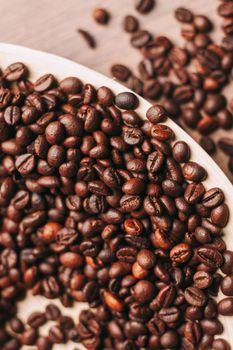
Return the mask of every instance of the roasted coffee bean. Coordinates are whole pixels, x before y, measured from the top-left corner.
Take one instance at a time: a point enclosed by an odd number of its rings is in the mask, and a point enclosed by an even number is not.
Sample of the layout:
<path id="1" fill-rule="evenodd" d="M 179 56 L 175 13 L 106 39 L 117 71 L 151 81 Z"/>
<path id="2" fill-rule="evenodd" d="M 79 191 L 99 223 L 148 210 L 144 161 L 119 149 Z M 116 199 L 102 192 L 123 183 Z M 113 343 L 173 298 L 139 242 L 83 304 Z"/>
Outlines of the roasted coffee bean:
<path id="1" fill-rule="evenodd" d="M 229 216 L 229 212 L 228 208 L 226 204 L 222 204 L 216 207 L 211 210 L 211 221 L 215 224 L 220 227 L 222 227 L 226 226 Z"/>
<path id="2" fill-rule="evenodd" d="M 223 17 L 231 17 L 233 14 L 233 7 L 231 2 L 225 2 L 221 4 L 220 4 L 218 8 L 218 14 Z"/>
<path id="3" fill-rule="evenodd" d="M 218 145 L 221 150 L 228 155 L 232 156 L 233 154 L 233 139 L 226 137 L 219 140 Z"/>
<path id="4" fill-rule="evenodd" d="M 126 110 L 135 109 L 138 105 L 138 98 L 133 93 L 127 92 L 123 92 L 125 93 L 120 93 L 116 96 L 115 100 L 116 106 L 122 109 L 128 109 Z"/>
<path id="5" fill-rule="evenodd" d="M 215 319 L 211 320 L 206 319 L 202 319 L 200 323 L 203 331 L 207 334 L 212 335 L 222 334 L 223 328 L 222 324 L 219 320 Z"/>
<path id="6" fill-rule="evenodd" d="M 221 284 L 221 289 L 224 295 L 229 296 L 233 296 L 233 275 L 228 275 L 230 276 L 226 276 L 222 279 Z"/>
<path id="7" fill-rule="evenodd" d="M 149 13 L 147 12 L 151 11 L 154 6 L 154 0 L 136 0 L 135 5 L 136 10 L 141 13 L 144 14 Z"/>
<path id="8" fill-rule="evenodd" d="M 80 35 L 85 41 L 90 48 L 94 48 L 96 47 L 96 43 L 94 37 L 87 31 L 79 28 L 78 31 L 78 32 Z"/>
<path id="9" fill-rule="evenodd" d="M 135 300 L 141 303 L 145 303 L 150 302 L 153 298 L 155 293 L 155 289 L 154 285 L 150 282 L 146 280 L 140 280 L 134 285 L 133 289 L 133 293 Z"/>
<path id="10" fill-rule="evenodd" d="M 175 14 L 176 19 L 180 22 L 185 23 L 189 23 L 193 21 L 193 16 L 192 12 L 185 8 L 180 7 L 176 9 Z"/>
<path id="11" fill-rule="evenodd" d="M 213 343 L 212 344 L 212 349 L 215 350 L 230 350 L 230 344 L 224 339 L 220 338 L 218 339 L 214 339 Z"/>
<path id="12" fill-rule="evenodd" d="M 196 287 L 190 287 L 186 288 L 184 295 L 187 302 L 191 305 L 195 306 L 200 307 L 206 304 L 207 298 L 203 291 L 200 289 Z"/>
<path id="13" fill-rule="evenodd" d="M 199 247 L 201 248 L 197 248 L 196 254 L 199 261 L 207 266 L 212 268 L 216 267 L 220 267 L 222 265 L 223 261 L 222 255 L 219 253 L 217 249 L 209 247 Z"/>
<path id="14" fill-rule="evenodd" d="M 218 310 L 219 314 L 226 316 L 232 316 L 233 314 L 233 298 L 229 297 L 221 300 L 218 304 Z"/>
<path id="15" fill-rule="evenodd" d="M 47 320 L 52 320 L 56 321 L 61 315 L 61 312 L 58 307 L 54 304 L 49 304 L 46 306 L 45 315 Z"/>
<path id="16" fill-rule="evenodd" d="M 201 166 L 194 162 L 192 162 L 190 161 L 185 164 L 182 169 L 183 175 L 185 179 L 190 181 L 199 182 L 205 179 L 207 175 L 205 169 Z"/>
<path id="17" fill-rule="evenodd" d="M 224 274 L 228 274 L 228 275 L 233 273 L 233 252 L 228 250 L 227 249 L 224 253 L 223 251 L 223 264 L 221 265 L 221 269 Z"/>
<path id="18" fill-rule="evenodd" d="M 4 76 L 6 80 L 12 82 L 10 81 L 15 81 L 21 79 L 25 77 L 27 73 L 27 69 L 25 65 L 24 64 L 20 62 L 17 62 L 10 65 L 6 68 L 4 72 Z"/>
<path id="19" fill-rule="evenodd" d="M 36 328 L 37 328 L 42 325 L 45 324 L 46 320 L 45 314 L 40 312 L 35 312 L 31 314 L 27 320 L 27 322 L 31 327 Z"/>
<path id="20" fill-rule="evenodd" d="M 129 76 L 131 75 L 131 71 L 125 66 L 121 64 L 116 64 L 111 67 L 111 72 L 112 76 L 117 78 L 118 80 L 123 81 L 123 82 L 128 80 Z"/>
<path id="21" fill-rule="evenodd" d="M 99 9 L 95 9 L 93 13 L 93 17 L 96 22 L 100 24 L 103 24 L 104 25 L 108 23 L 109 19 L 109 14 L 106 9 L 98 8 Z"/>
<path id="22" fill-rule="evenodd" d="M 186 262 L 190 259 L 191 255 L 191 251 L 189 246 L 188 245 L 184 243 L 177 244 L 179 245 L 174 246 L 170 252 L 170 257 L 173 263 L 178 264 L 182 264 Z"/>
<path id="23" fill-rule="evenodd" d="M 131 33 L 132 33 L 138 30 L 139 26 L 139 22 L 138 21 L 135 17 L 131 15 L 128 15 L 124 17 L 123 24 L 123 28 L 126 32 Z"/>

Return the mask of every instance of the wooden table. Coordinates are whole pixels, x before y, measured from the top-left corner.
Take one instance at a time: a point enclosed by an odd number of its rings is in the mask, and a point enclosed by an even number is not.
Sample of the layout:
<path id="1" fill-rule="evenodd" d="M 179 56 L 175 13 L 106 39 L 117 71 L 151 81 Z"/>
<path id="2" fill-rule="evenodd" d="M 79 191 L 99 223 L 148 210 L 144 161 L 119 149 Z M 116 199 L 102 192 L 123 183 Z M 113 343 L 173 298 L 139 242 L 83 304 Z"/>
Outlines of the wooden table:
<path id="1" fill-rule="evenodd" d="M 187 6 L 195 12 L 201 14 L 208 14 L 215 22 L 215 31 L 212 36 L 219 39 L 221 35 L 220 26 L 221 19 L 216 14 L 216 10 L 219 0 L 197 0 L 193 1 L 181 0 L 158 0 L 155 8 L 149 15 L 141 15 L 134 10 L 133 0 L 52 0 L 7 0 L 0 0 L 0 25 L 1 41 L 22 45 L 56 54 L 76 61 L 107 75 L 109 75 L 109 67 L 116 62 L 128 64 L 135 69 L 140 57 L 139 53 L 128 44 L 129 36 L 122 31 L 122 20 L 125 14 L 132 14 L 138 17 L 142 27 L 151 31 L 156 35 L 165 34 L 175 41 L 182 44 L 179 33 L 180 27 L 173 17 L 174 9 L 179 6 Z M 102 26 L 95 23 L 92 18 L 92 10 L 100 6 L 108 9 L 111 14 L 111 20 L 108 26 Z M 86 44 L 77 33 L 77 28 L 86 29 L 95 36 L 98 45 L 95 50 L 88 48 Z M 233 177 L 227 170 L 227 160 L 220 151 L 214 158 L 233 181 Z M 219 130 L 214 136 L 217 140 L 225 134 Z M 193 133 L 193 137 L 199 140 L 199 136 Z M 226 134 L 233 134 L 233 130 Z"/>

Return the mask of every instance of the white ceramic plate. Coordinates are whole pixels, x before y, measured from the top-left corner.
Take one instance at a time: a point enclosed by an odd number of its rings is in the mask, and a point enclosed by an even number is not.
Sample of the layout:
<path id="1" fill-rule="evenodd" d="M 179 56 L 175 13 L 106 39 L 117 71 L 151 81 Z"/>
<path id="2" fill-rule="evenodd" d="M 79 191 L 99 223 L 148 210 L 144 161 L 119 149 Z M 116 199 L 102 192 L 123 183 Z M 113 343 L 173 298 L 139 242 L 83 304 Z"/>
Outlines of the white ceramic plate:
<path id="1" fill-rule="evenodd" d="M 59 79 L 69 76 L 77 76 L 84 82 L 92 83 L 95 87 L 99 87 L 105 85 L 112 89 L 116 93 L 129 90 L 114 80 L 107 77 L 84 66 L 63 58 L 50 54 L 14 45 L 8 44 L 0 43 L 0 67 L 4 69 L 8 65 L 14 62 L 19 61 L 23 62 L 30 68 L 30 78 L 32 81 L 44 74 L 48 73 L 52 73 Z M 233 187 L 229 180 L 208 154 L 184 131 L 172 121 L 168 120 L 167 124 L 173 129 L 176 135 L 177 139 L 183 140 L 187 142 L 191 148 L 192 154 L 192 160 L 196 161 L 204 167 L 207 171 L 209 176 L 205 182 L 207 188 L 219 186 L 224 191 L 226 198 L 226 202 L 229 206 L 231 214 L 229 222 L 227 226 L 224 230 L 225 234 L 225 238 L 228 248 L 233 249 Z M 43 310 L 49 301 L 42 297 L 34 297 L 30 296 L 19 305 L 19 312 L 24 320 L 32 311 Z M 233 347 L 233 318 L 228 317 L 226 318 L 222 317 L 221 319 L 224 324 L 225 330 L 222 336 L 229 341 Z M 81 308 L 87 308 L 87 305 L 79 303 L 73 308 L 63 308 L 64 314 L 74 316 L 76 321 Z M 140 102 L 137 111 L 143 118 L 150 105 L 145 99 L 139 97 Z M 74 349 L 75 345 L 70 343 L 67 345 L 57 345 L 54 350 Z M 24 347 L 24 349 L 31 350 L 35 349 L 35 347 Z M 61 306 L 59 300 L 54 302 Z M 84 347 L 79 346 L 80 349 Z"/>

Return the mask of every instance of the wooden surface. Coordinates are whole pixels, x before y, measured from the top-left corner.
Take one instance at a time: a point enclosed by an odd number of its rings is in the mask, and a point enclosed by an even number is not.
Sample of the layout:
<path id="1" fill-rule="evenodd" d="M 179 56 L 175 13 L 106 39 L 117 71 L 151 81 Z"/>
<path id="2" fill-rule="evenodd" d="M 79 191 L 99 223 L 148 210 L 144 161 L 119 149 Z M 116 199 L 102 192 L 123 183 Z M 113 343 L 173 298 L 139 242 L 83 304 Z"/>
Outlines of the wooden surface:
<path id="1" fill-rule="evenodd" d="M 147 15 L 141 15 L 134 10 L 134 0 L 39 0 L 0 0 L 0 41 L 22 45 L 56 54 L 68 58 L 85 65 L 109 76 L 109 67 L 114 63 L 124 63 L 134 68 L 137 74 L 136 66 L 140 58 L 139 53 L 129 45 L 129 35 L 122 31 L 122 19 L 127 14 L 133 14 L 139 18 L 142 28 L 147 29 L 156 35 L 165 34 L 178 43 L 182 43 L 179 33 L 180 27 L 173 17 L 174 9 L 179 6 L 187 6 L 196 13 L 209 15 L 215 24 L 215 30 L 212 36 L 220 40 L 221 35 L 220 26 L 221 19 L 216 15 L 216 10 L 219 0 L 157 0 L 154 10 Z M 92 11 L 98 7 L 103 7 L 109 10 L 112 19 L 107 26 L 102 26 L 95 23 L 92 18 Z M 77 28 L 86 29 L 96 37 L 97 49 L 90 49 L 77 32 Z M 233 180 L 233 176 L 227 169 L 227 160 L 222 153 L 218 152 L 214 157 L 227 175 Z M 223 136 L 224 132 L 220 131 L 213 136 L 217 140 Z M 193 137 L 198 141 L 200 136 L 194 133 Z M 233 135 L 233 131 L 229 132 Z"/>

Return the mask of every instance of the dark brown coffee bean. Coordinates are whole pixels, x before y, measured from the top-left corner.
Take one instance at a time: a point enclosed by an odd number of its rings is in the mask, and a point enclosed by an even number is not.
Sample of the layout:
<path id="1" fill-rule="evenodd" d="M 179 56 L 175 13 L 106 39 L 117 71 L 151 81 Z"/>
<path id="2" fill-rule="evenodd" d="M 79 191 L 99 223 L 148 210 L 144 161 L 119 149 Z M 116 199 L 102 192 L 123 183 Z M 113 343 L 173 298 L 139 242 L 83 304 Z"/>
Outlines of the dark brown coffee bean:
<path id="1" fill-rule="evenodd" d="M 212 335 L 221 334 L 223 332 L 223 328 L 222 324 L 219 320 L 215 319 L 212 320 L 206 319 L 202 320 L 201 321 L 201 326 L 203 330 L 206 334 Z"/>
<path id="2" fill-rule="evenodd" d="M 218 145 L 219 147 L 225 154 L 230 155 L 232 156 L 233 154 L 233 139 L 226 137 L 219 140 Z"/>
<path id="3" fill-rule="evenodd" d="M 212 154 L 214 154 L 216 150 L 216 146 L 214 142 L 210 137 L 206 136 L 202 136 L 199 141 L 199 143 L 204 149 L 207 153 L 211 155 Z"/>
<path id="4" fill-rule="evenodd" d="M 10 65 L 5 69 L 4 73 L 4 77 L 6 80 L 11 82 L 14 81 L 21 79 L 25 77 L 27 73 L 27 69 L 25 65 L 24 64 L 20 62 L 17 62 Z"/>
<path id="5" fill-rule="evenodd" d="M 173 263 L 180 264 L 182 264 L 186 262 L 190 259 L 191 255 L 191 251 L 189 246 L 188 245 L 184 243 L 180 243 L 173 247 L 171 251 L 170 252 L 170 257 Z"/>
<path id="6" fill-rule="evenodd" d="M 215 350 L 230 350 L 230 344 L 224 339 L 220 338 L 218 339 L 214 339 L 213 343 L 212 344 L 212 349 Z"/>
<path id="7" fill-rule="evenodd" d="M 125 194 L 132 195 L 136 195 L 141 193 L 145 189 L 145 185 L 143 180 L 139 178 L 132 178 L 125 182 L 122 188 L 122 190 Z"/>
<path id="8" fill-rule="evenodd" d="M 189 203 L 192 204 L 199 202 L 200 200 L 203 196 L 205 192 L 205 189 L 202 183 L 190 183 L 192 184 L 188 184 L 185 190 L 184 195 L 185 200 Z"/>
<path id="9" fill-rule="evenodd" d="M 216 225 L 220 227 L 225 227 L 228 221 L 229 215 L 229 211 L 228 207 L 225 203 L 216 207 L 211 210 L 211 221 Z"/>
<path id="10" fill-rule="evenodd" d="M 24 330 L 24 325 L 23 323 L 19 318 L 15 317 L 14 318 L 10 320 L 10 327 L 12 330 L 14 332 L 19 334 L 23 332 Z"/>
<path id="11" fill-rule="evenodd" d="M 155 289 L 154 285 L 150 282 L 146 280 L 142 280 L 138 282 L 137 282 L 133 288 L 133 292 L 135 300 L 141 303 L 145 303 L 150 302 L 153 298 L 155 293 Z"/>
<path id="12" fill-rule="evenodd" d="M 151 36 L 149 32 L 145 30 L 138 30 L 132 34 L 131 39 L 130 41 L 132 46 L 136 48 L 141 48 L 146 46 L 150 40 L 151 38 Z"/>
<path id="13" fill-rule="evenodd" d="M 46 306 L 45 315 L 47 320 L 52 320 L 56 321 L 61 315 L 61 312 L 58 307 L 54 304 L 49 304 Z"/>
<path id="14" fill-rule="evenodd" d="M 231 2 L 225 2 L 221 4 L 220 4 L 218 8 L 218 14 L 223 17 L 231 17 L 233 14 L 233 6 Z"/>
<path id="15" fill-rule="evenodd" d="M 118 80 L 123 81 L 123 82 L 128 80 L 128 79 L 131 74 L 131 70 L 130 72 L 129 68 L 124 65 L 120 64 L 116 64 L 111 67 L 111 72 L 112 76 L 117 78 Z"/>
<path id="16" fill-rule="evenodd" d="M 136 10 L 142 14 L 145 14 L 149 12 L 153 9 L 154 5 L 154 0 L 136 0 L 135 2 L 135 6 Z"/>
<path id="17" fill-rule="evenodd" d="M 156 262 L 156 258 L 154 253 L 149 250 L 145 249 L 142 249 L 137 255 L 137 261 L 140 266 L 144 269 L 150 269 L 154 267 Z"/>
<path id="18" fill-rule="evenodd" d="M 233 314 L 233 298 L 229 297 L 221 300 L 218 304 L 218 310 L 219 314 L 226 316 L 232 316 Z"/>
<path id="19" fill-rule="evenodd" d="M 36 328 L 40 327 L 41 325 L 45 324 L 46 321 L 45 314 L 41 312 L 35 312 L 33 313 L 28 317 L 27 322 L 31 327 Z"/>
<path id="20" fill-rule="evenodd" d="M 54 326 L 52 326 L 49 331 L 48 336 L 49 341 L 53 344 L 60 344 L 65 343 L 65 336 L 64 332 L 62 328 L 56 325 Z"/>
<path id="21" fill-rule="evenodd" d="M 168 126 L 161 124 L 157 124 L 159 125 L 153 125 L 151 129 L 151 136 L 157 140 L 162 141 L 166 141 L 172 139 L 174 136 L 174 134 L 172 130 Z"/>
<path id="22" fill-rule="evenodd" d="M 18 123 L 20 119 L 21 115 L 20 108 L 16 106 L 10 106 L 6 108 L 4 114 L 4 118 L 5 122 L 9 125 L 14 125 Z"/>
<path id="23" fill-rule="evenodd" d="M 50 350 L 52 345 L 51 344 L 48 338 L 40 336 L 37 341 L 36 344 L 38 348 L 38 350 Z"/>
<path id="24" fill-rule="evenodd" d="M 51 74 L 46 74 L 37 79 L 37 80 L 34 84 L 34 90 L 38 92 L 43 92 L 51 88 L 55 81 L 55 79 L 53 75 Z"/>
<path id="25" fill-rule="evenodd" d="M 223 263 L 221 267 L 221 269 L 224 274 L 228 274 L 228 275 L 233 273 L 233 255 L 232 251 L 228 250 L 226 250 L 223 254 Z"/>
<path id="26" fill-rule="evenodd" d="M 95 21 L 99 24 L 100 24 L 104 25 L 108 23 L 110 17 L 109 14 L 107 10 L 102 8 L 97 8 L 99 9 L 95 9 L 93 13 L 93 17 Z"/>
<path id="27" fill-rule="evenodd" d="M 131 109 L 135 109 L 138 105 L 138 98 L 132 93 L 128 92 L 124 92 L 118 94 L 115 99 L 116 106 L 122 109 L 127 109 L 127 110 Z"/>
<path id="28" fill-rule="evenodd" d="M 209 288 L 213 280 L 212 277 L 208 272 L 204 271 L 199 271 L 195 273 L 193 277 L 194 284 L 197 288 L 202 289 L 204 289 Z"/>
<path id="29" fill-rule="evenodd" d="M 205 169 L 201 166 L 194 162 L 192 162 L 190 161 L 185 164 L 182 169 L 183 175 L 185 179 L 190 181 L 199 182 L 205 179 L 207 175 Z"/>
<path id="30" fill-rule="evenodd" d="M 167 113 L 164 107 L 158 104 L 156 104 L 154 105 L 148 109 L 146 116 L 149 121 L 153 124 L 155 124 L 163 122 L 167 119 Z"/>
<path id="31" fill-rule="evenodd" d="M 94 48 L 96 47 L 96 43 L 94 37 L 87 31 L 83 29 L 78 28 L 80 29 L 77 30 L 80 35 L 85 41 L 90 48 Z"/>
<path id="32" fill-rule="evenodd" d="M 29 153 L 25 154 L 24 154 L 18 157 L 17 158 L 15 164 L 16 168 L 20 174 L 25 175 L 26 175 L 32 172 L 35 167 L 36 163 L 35 156 Z"/>
<path id="33" fill-rule="evenodd" d="M 181 7 L 180 7 L 176 9 L 175 14 L 176 19 L 180 22 L 185 23 L 189 23 L 193 21 L 193 15 L 191 11 L 185 8 Z"/>
<path id="34" fill-rule="evenodd" d="M 128 15 L 124 17 L 123 24 L 123 28 L 126 32 L 131 33 L 133 33 L 139 29 L 139 23 L 137 19 L 133 16 L 132 15 Z"/>
<path id="35" fill-rule="evenodd" d="M 221 285 L 221 289 L 224 295 L 229 296 L 233 296 L 233 275 L 231 275 L 224 277 L 222 280 Z"/>
<path id="36" fill-rule="evenodd" d="M 31 329 L 26 329 L 23 333 L 21 337 L 21 341 L 23 345 L 33 345 L 35 344 L 38 337 L 38 333 L 36 329 L 30 328 Z"/>
<path id="37" fill-rule="evenodd" d="M 203 291 L 196 287 L 188 287 L 187 289 L 186 287 L 185 293 L 184 295 L 187 302 L 191 305 L 200 307 L 206 304 L 207 298 Z"/>
<path id="38" fill-rule="evenodd" d="M 166 323 L 172 323 L 178 321 L 179 317 L 180 317 L 180 313 L 178 308 L 173 306 L 173 307 L 162 308 L 159 312 L 159 315 L 160 319 Z"/>
<path id="39" fill-rule="evenodd" d="M 217 249 L 209 247 L 201 247 L 199 248 L 198 248 L 196 253 L 197 255 L 198 260 L 202 263 L 212 268 L 216 267 L 220 267 L 222 265 L 223 261 L 222 255 L 219 253 Z"/>

